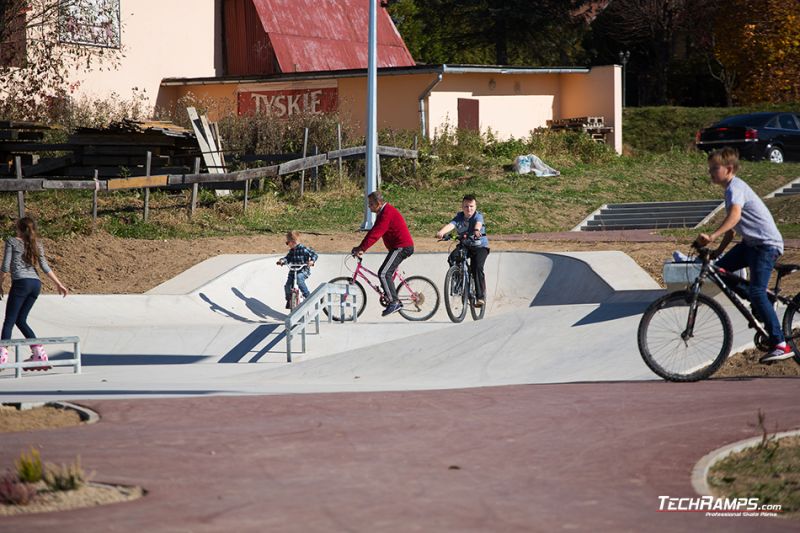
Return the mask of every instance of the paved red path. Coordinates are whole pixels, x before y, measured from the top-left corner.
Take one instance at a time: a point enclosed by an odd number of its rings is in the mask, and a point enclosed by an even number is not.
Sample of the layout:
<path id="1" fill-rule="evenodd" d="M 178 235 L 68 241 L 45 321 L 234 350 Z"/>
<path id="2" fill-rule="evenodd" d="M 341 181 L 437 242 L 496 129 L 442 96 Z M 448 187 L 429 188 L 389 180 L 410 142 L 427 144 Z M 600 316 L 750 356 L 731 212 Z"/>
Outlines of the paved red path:
<path id="1" fill-rule="evenodd" d="M 98 532 L 425 531 L 552 531 L 561 529 L 592 531 L 797 531 L 798 523 L 772 518 L 709 518 L 700 513 L 658 513 L 658 496 L 691 497 L 690 470 L 703 455 L 720 446 L 760 434 L 754 425 L 759 407 L 766 413 L 769 428 L 800 428 L 797 379 L 749 379 L 680 384 L 657 382 L 538 385 L 443 391 L 122 400 L 85 402 L 102 416 L 101 422 L 91 426 L 2 435 L 3 466 L 10 467 L 21 450 L 38 445 L 46 461 L 68 462 L 79 453 L 87 470 L 95 470 L 97 481 L 142 485 L 150 494 L 135 502 L 96 508 L 23 517 L 0 518 L 0 532 Z"/>

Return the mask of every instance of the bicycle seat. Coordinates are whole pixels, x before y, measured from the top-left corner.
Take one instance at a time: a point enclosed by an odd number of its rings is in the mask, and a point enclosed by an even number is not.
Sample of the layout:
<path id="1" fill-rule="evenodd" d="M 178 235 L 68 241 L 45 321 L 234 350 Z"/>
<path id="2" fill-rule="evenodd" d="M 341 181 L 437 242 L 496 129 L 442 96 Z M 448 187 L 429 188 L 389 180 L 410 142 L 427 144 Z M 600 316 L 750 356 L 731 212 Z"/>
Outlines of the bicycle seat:
<path id="1" fill-rule="evenodd" d="M 774 269 L 778 274 L 782 276 L 787 275 L 800 270 L 800 265 L 796 264 L 778 264 L 780 265 L 775 265 Z"/>

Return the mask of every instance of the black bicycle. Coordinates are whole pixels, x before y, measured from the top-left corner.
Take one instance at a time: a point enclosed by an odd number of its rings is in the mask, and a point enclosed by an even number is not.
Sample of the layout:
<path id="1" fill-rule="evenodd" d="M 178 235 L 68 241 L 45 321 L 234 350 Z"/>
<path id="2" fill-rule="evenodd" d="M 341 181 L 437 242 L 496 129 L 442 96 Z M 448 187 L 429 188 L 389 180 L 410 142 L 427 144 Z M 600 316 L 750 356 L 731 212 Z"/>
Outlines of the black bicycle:
<path id="1" fill-rule="evenodd" d="M 746 304 L 748 280 L 717 267 L 712 261 L 711 251 L 707 248 L 698 248 L 697 254 L 701 261 L 699 274 L 688 289 L 672 292 L 663 296 L 651 304 L 645 311 L 638 328 L 638 345 L 643 360 L 652 371 L 666 380 L 683 382 L 700 380 L 707 378 L 720 368 L 732 350 L 733 332 L 730 318 L 718 301 L 700 292 L 703 286 L 708 280 L 718 287 L 747 320 L 750 328 L 755 329 L 754 343 L 760 350 L 767 351 L 771 348 L 766 330 Z M 767 294 L 772 303 L 779 302 L 786 307 L 782 322 L 783 332 L 794 353 L 794 361 L 800 364 L 800 293 L 791 298 L 780 295 L 780 283 L 784 277 L 800 269 L 800 264 L 781 264 L 774 267 L 777 274 L 774 286 Z"/>
<path id="2" fill-rule="evenodd" d="M 482 306 L 475 306 L 476 299 L 473 288 L 477 282 L 472 274 L 471 265 L 468 253 L 463 243 L 466 238 L 474 238 L 464 235 L 457 236 L 459 242 L 454 251 L 450 256 L 454 261 L 446 273 L 444 285 L 445 308 L 451 321 L 458 323 L 463 321 L 468 307 L 474 320 L 479 320 L 484 317 L 486 310 L 486 303 L 485 298 Z M 448 241 L 454 239 L 450 234 L 439 241 Z"/>

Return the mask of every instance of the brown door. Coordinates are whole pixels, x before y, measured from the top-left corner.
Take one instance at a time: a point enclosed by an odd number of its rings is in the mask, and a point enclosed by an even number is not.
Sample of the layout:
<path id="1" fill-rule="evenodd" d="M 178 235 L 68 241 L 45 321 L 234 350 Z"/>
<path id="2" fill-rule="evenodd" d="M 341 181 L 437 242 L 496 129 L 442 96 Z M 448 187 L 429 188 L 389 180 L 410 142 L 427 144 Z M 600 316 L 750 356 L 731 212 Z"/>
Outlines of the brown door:
<path id="1" fill-rule="evenodd" d="M 458 128 L 479 132 L 479 101 L 474 99 L 467 99 L 459 98 L 457 106 L 458 118 Z"/>

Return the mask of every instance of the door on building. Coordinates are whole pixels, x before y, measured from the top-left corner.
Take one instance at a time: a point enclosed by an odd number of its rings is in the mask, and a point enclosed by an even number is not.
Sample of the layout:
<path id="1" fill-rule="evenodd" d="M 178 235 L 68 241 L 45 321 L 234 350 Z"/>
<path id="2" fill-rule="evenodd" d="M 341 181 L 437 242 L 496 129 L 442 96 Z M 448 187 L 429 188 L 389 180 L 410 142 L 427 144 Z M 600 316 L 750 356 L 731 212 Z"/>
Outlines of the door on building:
<path id="1" fill-rule="evenodd" d="M 479 132 L 479 101 L 475 99 L 471 99 L 459 98 L 457 103 L 458 123 L 458 128 L 472 131 Z"/>

